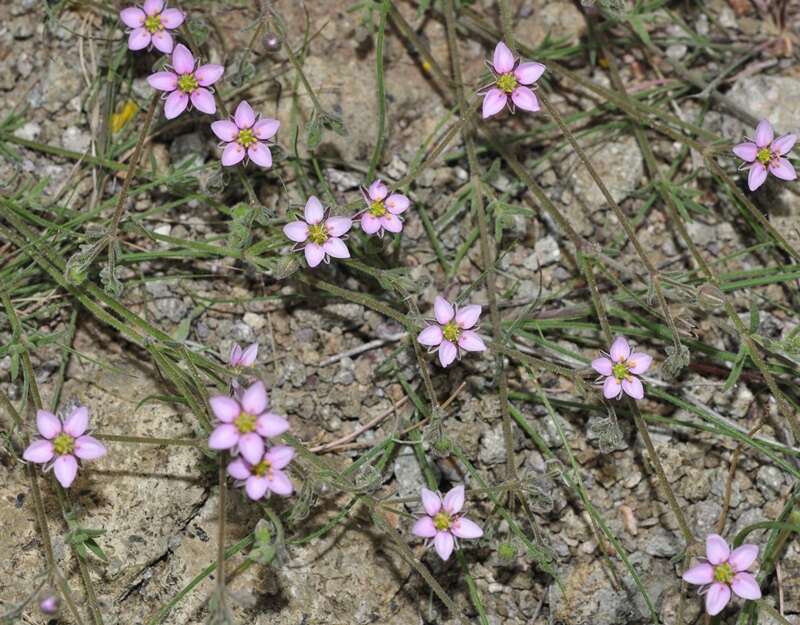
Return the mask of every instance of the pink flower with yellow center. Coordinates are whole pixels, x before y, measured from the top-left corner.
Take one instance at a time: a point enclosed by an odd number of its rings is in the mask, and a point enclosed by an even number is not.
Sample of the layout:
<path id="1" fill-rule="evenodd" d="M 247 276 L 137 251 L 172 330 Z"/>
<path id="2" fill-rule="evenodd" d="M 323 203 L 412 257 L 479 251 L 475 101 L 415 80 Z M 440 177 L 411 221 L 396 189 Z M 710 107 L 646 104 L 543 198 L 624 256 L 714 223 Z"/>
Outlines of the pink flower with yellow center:
<path id="1" fill-rule="evenodd" d="M 434 312 L 436 323 L 429 325 L 421 331 L 417 338 L 418 342 L 422 345 L 432 349 L 437 348 L 439 360 L 442 366 L 446 367 L 459 357 L 461 350 L 469 352 L 477 352 L 486 350 L 485 343 L 475 331 L 481 312 L 481 307 L 477 305 L 470 305 L 457 309 L 442 296 L 437 296 L 434 303 Z"/>
<path id="2" fill-rule="evenodd" d="M 228 474 L 236 480 L 236 486 L 244 485 L 248 497 L 254 501 L 272 493 L 282 496 L 288 496 L 292 494 L 293 488 L 292 482 L 283 470 L 289 463 L 295 455 L 294 448 L 287 446 L 279 445 L 268 448 L 258 461 L 252 463 L 242 458 L 235 459 L 227 467 Z"/>
<path id="3" fill-rule="evenodd" d="M 284 226 L 283 231 L 287 238 L 296 243 L 295 249 L 303 249 L 309 267 L 314 268 L 324 261 L 329 263 L 329 258 L 350 258 L 350 253 L 342 237 L 352 228 L 352 220 L 346 217 L 338 216 L 329 216 L 329 212 L 324 209 L 317 197 L 311 195 L 306 204 L 304 210 L 304 219 L 290 222 Z"/>
<path id="4" fill-rule="evenodd" d="M 166 9 L 163 0 L 145 0 L 142 7 L 129 7 L 120 11 L 120 18 L 125 25 L 132 29 L 129 33 L 128 44 L 129 49 L 135 51 L 143 49 L 151 44 L 161 52 L 168 54 L 173 51 L 174 43 L 173 36 L 167 31 L 177 29 L 183 22 L 185 18 L 184 13 L 177 9 Z"/>
<path id="5" fill-rule="evenodd" d="M 783 157 L 793 148 L 797 138 L 796 134 L 786 134 L 775 139 L 773 127 L 768 120 L 761 120 L 756 128 L 753 140 L 736 145 L 732 151 L 747 163 L 743 166 L 749 169 L 748 180 L 748 186 L 751 191 L 758 189 L 766 180 L 768 173 L 780 179 L 789 181 L 797 179 L 796 171 L 789 160 Z"/>
<path id="6" fill-rule="evenodd" d="M 649 368 L 652 362 L 652 357 L 644 353 L 636 352 L 632 353 L 628 342 L 624 337 L 620 336 L 613 341 L 608 355 L 593 360 L 591 366 L 596 372 L 605 378 L 603 386 L 603 394 L 607 399 L 620 398 L 623 392 L 634 399 L 643 399 L 644 391 L 641 381 L 635 376 L 645 373 Z"/>
<path id="7" fill-rule="evenodd" d="M 403 223 L 399 216 L 409 208 L 410 202 L 406 196 L 398 193 L 389 194 L 389 188 L 380 180 L 376 180 L 366 190 L 362 190 L 367 206 L 366 210 L 361 213 L 359 218 L 362 230 L 369 235 L 377 234 L 383 237 L 384 230 L 393 233 L 398 233 L 402 231 Z"/>
<path id="8" fill-rule="evenodd" d="M 165 98 L 164 111 L 166 119 L 174 119 L 187 109 L 190 102 L 199 111 L 209 114 L 213 114 L 217 111 L 212 89 L 208 88 L 219 80 L 224 72 L 224 67 L 216 64 L 206 64 L 196 67 L 196 62 L 190 50 L 182 44 L 177 44 L 172 53 L 172 71 L 161 71 L 151 75 L 147 80 L 152 88 L 170 94 Z"/>
<path id="9" fill-rule="evenodd" d="M 482 118 L 486 119 L 500 112 L 507 105 L 513 114 L 515 107 L 528 111 L 534 112 L 540 110 L 539 102 L 530 86 L 534 84 L 542 75 L 546 68 L 543 64 L 536 62 L 530 62 L 520 63 L 505 43 L 501 41 L 496 46 L 492 61 L 489 65 L 495 79 L 485 92 L 482 108 Z"/>
<path id="10" fill-rule="evenodd" d="M 260 167 L 267 168 L 272 167 L 272 156 L 266 141 L 274 137 L 280 126 L 280 121 L 268 118 L 259 119 L 249 104 L 245 101 L 240 101 L 231 120 L 219 120 L 211 123 L 211 130 L 222 142 L 223 149 L 221 160 L 223 166 L 232 166 L 237 164 L 247 157 Z"/>
<path id="11" fill-rule="evenodd" d="M 475 523 L 461 514 L 465 499 L 465 489 L 463 485 L 459 485 L 450 490 L 443 498 L 439 493 L 423 488 L 421 490 L 421 498 L 423 507 L 426 514 L 418 519 L 412 527 L 412 533 L 416 536 L 432 540 L 436 551 L 442 560 L 447 561 L 457 545 L 457 539 L 476 539 L 483 535 L 482 529 Z"/>
<path id="12" fill-rule="evenodd" d="M 85 433 L 88 427 L 89 418 L 88 407 L 77 405 L 63 423 L 55 414 L 41 409 L 37 411 L 37 430 L 43 438 L 34 440 L 24 451 L 23 458 L 28 461 L 45 465 L 45 471 L 52 468 L 57 479 L 64 488 L 68 488 L 74 481 L 78 468 L 78 460 L 93 460 L 104 456 L 107 452 L 105 446 L 99 441 Z"/>

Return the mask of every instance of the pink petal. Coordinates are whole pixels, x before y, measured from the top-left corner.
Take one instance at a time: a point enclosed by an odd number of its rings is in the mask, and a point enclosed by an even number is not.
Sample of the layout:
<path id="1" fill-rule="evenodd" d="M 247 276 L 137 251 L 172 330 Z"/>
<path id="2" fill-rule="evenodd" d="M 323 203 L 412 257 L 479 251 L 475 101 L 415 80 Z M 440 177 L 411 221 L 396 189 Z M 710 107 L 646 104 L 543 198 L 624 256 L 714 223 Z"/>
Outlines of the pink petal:
<path id="1" fill-rule="evenodd" d="M 748 188 L 752 191 L 756 190 L 763 184 L 767 177 L 767 168 L 761 163 L 756 161 L 750 168 L 748 176 Z"/>
<path id="2" fill-rule="evenodd" d="M 259 416 L 256 422 L 256 432 L 261 436 L 267 438 L 274 438 L 286 432 L 290 428 L 288 421 L 283 417 L 273 413 L 269 412 Z"/>
<path id="3" fill-rule="evenodd" d="M 401 219 L 397 216 L 391 213 L 387 212 L 384 216 L 380 218 L 381 224 L 384 229 L 389 232 L 396 234 L 402 231 L 403 227 L 403 223 Z"/>
<path id="4" fill-rule="evenodd" d="M 65 421 L 63 427 L 63 431 L 73 437 L 78 437 L 85 433 L 88 426 L 89 418 L 88 408 L 85 406 L 76 406 Z"/>
<path id="5" fill-rule="evenodd" d="M 165 54 L 169 54 L 173 51 L 174 45 L 173 37 L 165 30 L 162 30 L 152 34 L 152 43 L 156 49 Z"/>
<path id="6" fill-rule="evenodd" d="M 644 390 L 641 382 L 637 377 L 632 377 L 629 379 L 624 379 L 621 384 L 623 390 L 626 394 L 634 399 L 642 399 L 644 396 Z"/>
<path id="7" fill-rule="evenodd" d="M 240 365 L 242 354 L 242 348 L 238 344 L 234 344 L 231 350 L 229 358 L 229 364 L 234 367 Z"/>
<path id="8" fill-rule="evenodd" d="M 266 411 L 268 403 L 268 395 L 263 381 L 256 381 L 245 391 L 241 399 L 241 404 L 244 411 L 252 415 L 259 415 Z"/>
<path id="9" fill-rule="evenodd" d="M 166 99 L 164 105 L 164 111 L 166 119 L 173 119 L 179 116 L 188 106 L 189 98 L 187 94 L 176 90 L 171 93 Z"/>
<path id="10" fill-rule="evenodd" d="M 334 217 L 330 217 L 326 220 L 325 225 L 330 236 L 335 237 L 340 237 L 349 231 L 352 226 L 352 221 L 349 217 L 335 216 Z"/>
<path id="11" fill-rule="evenodd" d="M 257 464 L 262 459 L 264 452 L 264 442 L 260 435 L 254 432 L 250 432 L 239 436 L 238 445 L 239 452 L 245 460 L 252 464 Z"/>
<path id="12" fill-rule="evenodd" d="M 327 240 L 322 246 L 325 253 L 334 258 L 349 258 L 350 256 L 348 248 L 342 240 L 333 236 Z"/>
<path id="13" fill-rule="evenodd" d="M 227 144 L 223 150 L 221 157 L 221 162 L 223 166 L 235 166 L 243 160 L 247 152 L 239 143 L 232 142 Z"/>
<path id="14" fill-rule="evenodd" d="M 137 51 L 145 48 L 151 43 L 151 35 L 145 28 L 138 28 L 131 31 L 128 38 L 128 48 L 133 51 Z"/>
<path id="15" fill-rule="evenodd" d="M 228 474 L 235 479 L 240 480 L 245 480 L 249 478 L 251 474 L 251 467 L 245 460 L 240 457 L 238 457 L 228 464 L 227 469 Z"/>
<path id="16" fill-rule="evenodd" d="M 179 27 L 183 23 L 185 16 L 182 11 L 174 8 L 169 8 L 161 12 L 160 16 L 160 20 L 163 27 L 169 29 L 174 29 Z"/>
<path id="17" fill-rule="evenodd" d="M 395 215 L 400 215 L 408 209 L 410 205 L 410 200 L 405 195 L 394 193 L 385 200 L 384 205 L 389 212 Z"/>
<path id="18" fill-rule="evenodd" d="M 62 424 L 59 418 L 52 413 L 41 409 L 37 410 L 37 431 L 46 439 L 54 439 L 62 430 Z"/>
<path id="19" fill-rule="evenodd" d="M 442 501 L 440 495 L 426 488 L 421 488 L 421 499 L 423 507 L 426 513 L 431 517 L 435 516 L 442 508 Z"/>
<path id="20" fill-rule="evenodd" d="M 235 446 L 239 439 L 239 433 L 235 425 L 223 423 L 215 428 L 210 435 L 208 443 L 210 449 L 219 450 L 229 449 Z"/>
<path id="21" fill-rule="evenodd" d="M 195 108 L 202 112 L 209 114 L 214 114 L 216 111 L 216 103 L 213 94 L 207 89 L 200 87 L 191 93 L 191 101 Z"/>
<path id="22" fill-rule="evenodd" d="M 252 500 L 259 500 L 266 494 L 269 484 L 266 478 L 252 475 L 246 479 L 245 490 L 248 496 Z"/>
<path id="23" fill-rule="evenodd" d="M 208 400 L 213 413 L 218 420 L 224 423 L 230 423 L 240 415 L 241 411 L 241 405 L 235 400 L 229 396 L 213 396 Z"/>
<path id="24" fill-rule="evenodd" d="M 383 200 L 388 194 L 388 187 L 380 180 L 375 180 L 369 187 L 367 192 L 371 200 L 375 201 L 379 200 Z"/>
<path id="25" fill-rule="evenodd" d="M 84 435 L 79 437 L 75 440 L 74 455 L 83 460 L 93 460 L 105 456 L 107 452 L 107 450 L 101 442 L 94 438 L 88 435 Z"/>
<path id="26" fill-rule="evenodd" d="M 297 242 L 304 242 L 308 237 L 308 225 L 302 221 L 294 221 L 285 225 L 283 229 L 284 234 L 291 240 Z"/>
<path id="27" fill-rule="evenodd" d="M 754 139 L 758 147 L 761 148 L 769 146 L 773 140 L 774 136 L 774 131 L 771 124 L 768 120 L 761 120 L 756 128 Z"/>
<path id="28" fill-rule="evenodd" d="M 479 305 L 469 305 L 459 309 L 455 316 L 455 320 L 461 329 L 470 329 L 477 323 L 482 311 L 482 307 Z"/>
<path id="29" fill-rule="evenodd" d="M 200 86 L 205 87 L 212 85 L 220 79 L 224 72 L 224 67 L 217 64 L 204 64 L 195 70 L 195 76 Z"/>
<path id="30" fill-rule="evenodd" d="M 605 381 L 603 387 L 603 394 L 606 399 L 618 398 L 621 393 L 621 385 L 617 379 L 613 377 L 608 377 Z"/>
<path id="31" fill-rule="evenodd" d="M 172 55 L 172 66 L 175 72 L 180 75 L 192 73 L 194 69 L 195 61 L 189 49 L 184 44 L 177 44 L 174 49 Z"/>
<path id="32" fill-rule="evenodd" d="M 270 150 L 264 143 L 256 142 L 247 149 L 247 153 L 251 161 L 263 168 L 270 168 L 272 165 L 272 156 Z"/>
<path id="33" fill-rule="evenodd" d="M 258 343 L 253 343 L 248 346 L 243 352 L 241 356 L 240 362 L 240 366 L 246 367 L 250 367 L 254 364 L 257 357 L 259 347 Z"/>
<path id="34" fill-rule="evenodd" d="M 547 68 L 542 64 L 537 62 L 525 62 L 527 63 L 522 63 L 514 70 L 514 74 L 519 83 L 526 85 L 534 84 L 542 75 Z"/>
<path id="35" fill-rule="evenodd" d="M 324 210 L 322 205 L 316 196 L 310 196 L 304 208 L 304 214 L 306 222 L 311 225 L 320 223 L 323 219 L 324 215 Z"/>
<path id="36" fill-rule="evenodd" d="M 615 339 L 610 348 L 609 353 L 612 361 L 619 363 L 626 361 L 631 353 L 631 349 L 627 340 L 621 336 L 615 337 Z"/>
<path id="37" fill-rule="evenodd" d="M 709 534 L 706 539 L 706 553 L 708 561 L 713 565 L 719 565 L 727 561 L 730 554 L 730 548 L 726 541 L 720 536 L 716 534 Z"/>
<path id="38" fill-rule="evenodd" d="M 436 535 L 437 531 L 434 525 L 432 518 L 428 516 L 423 516 L 416 520 L 411 530 L 413 535 L 424 538 L 432 538 Z"/>
<path id="39" fill-rule="evenodd" d="M 434 539 L 434 545 L 437 553 L 443 561 L 447 561 L 452 553 L 454 546 L 454 537 L 448 532 L 438 532 Z"/>
<path id="40" fill-rule="evenodd" d="M 242 100 L 235 110 L 234 117 L 235 122 L 240 129 L 245 129 L 250 128 L 254 125 L 256 118 L 254 111 L 247 101 Z"/>
<path id="41" fill-rule="evenodd" d="M 688 583 L 696 585 L 702 585 L 711 584 L 714 579 L 714 571 L 713 566 L 706 562 L 702 562 L 690 568 L 683 574 L 682 579 Z"/>
<path id="42" fill-rule="evenodd" d="M 54 454 L 53 446 L 50 440 L 42 439 L 36 439 L 24 450 L 23 455 L 24 460 L 35 463 L 44 463 L 48 462 L 53 458 Z"/>
<path id="43" fill-rule="evenodd" d="M 278 445 L 273 447 L 266 452 L 265 457 L 270 463 L 273 469 L 281 470 L 288 465 L 295 455 L 295 451 L 292 447 L 284 445 Z"/>
<path id="44" fill-rule="evenodd" d="M 465 490 L 463 485 L 458 485 L 447 492 L 443 500 L 443 507 L 448 514 L 453 515 L 459 512 L 463 507 L 465 499 Z"/>
<path id="45" fill-rule="evenodd" d="M 735 155 L 747 162 L 752 162 L 756 160 L 758 151 L 758 146 L 752 142 L 745 142 L 734 146 L 733 151 Z"/>
<path id="46" fill-rule="evenodd" d="M 161 71 L 151 75 L 147 79 L 148 84 L 153 88 L 162 91 L 169 92 L 176 91 L 178 84 L 178 79 L 177 75 L 169 71 Z"/>
<path id="47" fill-rule="evenodd" d="M 451 531 L 456 537 L 464 539 L 472 539 L 481 537 L 483 534 L 483 530 L 475 523 L 469 519 L 462 517 L 454 521 Z"/>
<path id="48" fill-rule="evenodd" d="M 715 583 L 710 586 L 706 595 L 705 605 L 707 613 L 712 617 L 720 613 L 728 603 L 731 597 L 731 592 L 730 587 L 725 584 L 719 583 Z"/>
<path id="49" fill-rule="evenodd" d="M 776 139 L 771 146 L 772 150 L 776 152 L 780 155 L 784 155 L 792 149 L 798 136 L 794 134 L 785 134 Z"/>
<path id="50" fill-rule="evenodd" d="M 419 333 L 417 340 L 420 344 L 427 347 L 437 346 L 443 341 L 443 335 L 441 327 L 437 325 L 429 325 Z"/>
<path id="51" fill-rule="evenodd" d="M 286 474 L 282 471 L 278 470 L 273 470 L 271 479 L 268 478 L 269 489 L 276 494 L 280 496 L 290 496 L 294 490 L 292 483 Z"/>
<path id="52" fill-rule="evenodd" d="M 728 562 L 735 572 L 739 572 L 746 571 L 757 558 L 759 550 L 758 546 L 751 544 L 744 544 L 733 550 L 728 558 Z"/>
<path id="53" fill-rule="evenodd" d="M 500 74 L 511 72 L 514 67 L 515 60 L 511 51 L 505 43 L 501 41 L 496 46 L 493 56 L 493 66 L 495 71 Z"/>
<path id="54" fill-rule="evenodd" d="M 325 257 L 325 253 L 321 246 L 313 243 L 308 243 L 304 249 L 304 253 L 309 267 L 316 267 L 322 262 Z"/>
<path id="55" fill-rule="evenodd" d="M 78 468 L 78 464 L 76 458 L 69 454 L 58 457 L 55 461 L 53 467 L 56 478 L 62 486 L 62 487 L 67 488 L 72 484 L 76 476 Z"/>
<path id="56" fill-rule="evenodd" d="M 611 360 L 605 357 L 600 357 L 593 360 L 591 366 L 597 373 L 603 376 L 611 376 L 613 364 Z"/>
<path id="57" fill-rule="evenodd" d="M 444 367 L 449 366 L 456 358 L 458 354 L 456 346 L 449 341 L 443 340 L 438 349 L 438 353 L 440 364 Z"/>
<path id="58" fill-rule="evenodd" d="M 761 592 L 758 583 L 752 574 L 745 572 L 739 572 L 734 577 L 731 584 L 732 589 L 735 594 L 744 599 L 751 600 L 756 600 L 761 598 Z"/>
<path id="59" fill-rule="evenodd" d="M 163 0 L 145 0 L 143 7 L 145 13 L 149 16 L 153 16 L 160 13 L 163 9 L 164 4 Z"/>
<path id="60" fill-rule="evenodd" d="M 130 28 L 139 28 L 143 26 L 147 15 L 139 7 L 130 7 L 120 11 L 120 18 L 124 24 Z"/>
<path id="61" fill-rule="evenodd" d="M 518 86 L 512 93 L 511 98 L 515 105 L 521 109 L 526 111 L 535 112 L 540 110 L 539 102 L 532 90 L 524 86 Z"/>
<path id="62" fill-rule="evenodd" d="M 486 119 L 498 113 L 503 109 L 507 102 L 507 96 L 505 92 L 497 88 L 492 88 L 485 94 L 482 106 L 482 118 Z"/>
<path id="63" fill-rule="evenodd" d="M 377 233 L 382 228 L 382 224 L 381 220 L 368 213 L 364 213 L 361 217 L 360 221 L 362 230 L 366 233 L 370 235 Z"/>
<path id="64" fill-rule="evenodd" d="M 487 350 L 484 342 L 477 333 L 470 331 L 464 331 L 460 336 L 458 342 L 459 347 L 469 352 L 478 352 Z"/>
<path id="65" fill-rule="evenodd" d="M 796 171 L 790 162 L 785 158 L 780 158 L 770 163 L 769 171 L 775 176 L 781 179 L 790 181 L 796 179 Z"/>
<path id="66" fill-rule="evenodd" d="M 253 127 L 254 136 L 261 140 L 267 140 L 273 138 L 277 132 L 280 126 L 280 122 L 277 120 L 269 118 L 265 118 L 256 122 Z"/>
<path id="67" fill-rule="evenodd" d="M 652 357 L 646 353 L 634 352 L 629 357 L 627 362 L 631 373 L 638 375 L 645 373 L 650 367 L 652 363 Z"/>
<path id="68" fill-rule="evenodd" d="M 219 120 L 212 122 L 211 127 L 212 132 L 222 141 L 227 142 L 233 142 L 237 138 L 239 129 L 231 120 Z"/>
<path id="69" fill-rule="evenodd" d="M 437 296 L 434 303 L 434 312 L 436 320 L 439 324 L 444 325 L 451 321 L 454 317 L 455 313 L 453 306 L 444 298 L 441 296 Z"/>

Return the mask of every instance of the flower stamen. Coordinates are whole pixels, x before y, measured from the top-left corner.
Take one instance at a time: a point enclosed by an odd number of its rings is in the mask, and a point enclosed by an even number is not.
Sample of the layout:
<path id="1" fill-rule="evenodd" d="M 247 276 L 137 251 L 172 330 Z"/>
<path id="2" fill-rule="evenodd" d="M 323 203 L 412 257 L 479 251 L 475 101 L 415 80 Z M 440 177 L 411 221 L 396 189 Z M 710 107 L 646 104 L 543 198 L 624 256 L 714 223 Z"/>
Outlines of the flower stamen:
<path id="1" fill-rule="evenodd" d="M 145 29 L 152 34 L 164 29 L 162 25 L 160 15 L 152 15 L 147 17 L 146 18 L 144 24 Z"/>
<path id="2" fill-rule="evenodd" d="M 451 521 L 450 516 L 444 512 L 440 512 L 433 517 L 433 523 L 436 529 L 440 531 L 444 531 L 449 529 L 451 525 Z"/>
<path id="3" fill-rule="evenodd" d="M 178 89 L 185 93 L 192 93 L 200 86 L 194 74 L 192 73 L 188 73 L 180 76 L 178 80 Z"/>
<path id="4" fill-rule="evenodd" d="M 455 322 L 451 321 L 444 325 L 442 329 L 442 332 L 445 339 L 446 340 L 452 343 L 457 342 L 461 333 L 461 329 Z"/>
<path id="5" fill-rule="evenodd" d="M 243 412 L 234 420 L 234 424 L 240 433 L 245 434 L 253 432 L 256 430 L 256 416 Z"/>
<path id="6" fill-rule="evenodd" d="M 518 81 L 513 73 L 509 72 L 501 75 L 497 77 L 496 83 L 497 87 L 504 92 L 509 94 L 513 92 L 518 85 Z"/>
<path id="7" fill-rule="evenodd" d="M 254 144 L 258 141 L 252 129 L 250 128 L 246 128 L 240 130 L 238 134 L 237 140 L 239 144 L 246 148 L 247 148 Z"/>
<path id="8" fill-rule="evenodd" d="M 382 217 L 387 213 L 383 200 L 374 200 L 370 205 L 368 212 L 373 216 L 377 218 Z"/>
<path id="9" fill-rule="evenodd" d="M 714 568 L 714 577 L 715 581 L 727 584 L 731 584 L 734 577 L 734 572 L 731 566 L 728 562 L 719 565 Z"/>
<path id="10" fill-rule="evenodd" d="M 53 439 L 53 450 L 59 455 L 71 454 L 74 449 L 74 438 L 67 433 L 63 432 Z"/>
<path id="11" fill-rule="evenodd" d="M 318 245 L 325 243 L 329 239 L 329 234 L 327 228 L 324 224 L 312 224 L 308 226 L 308 237 L 310 241 Z"/>

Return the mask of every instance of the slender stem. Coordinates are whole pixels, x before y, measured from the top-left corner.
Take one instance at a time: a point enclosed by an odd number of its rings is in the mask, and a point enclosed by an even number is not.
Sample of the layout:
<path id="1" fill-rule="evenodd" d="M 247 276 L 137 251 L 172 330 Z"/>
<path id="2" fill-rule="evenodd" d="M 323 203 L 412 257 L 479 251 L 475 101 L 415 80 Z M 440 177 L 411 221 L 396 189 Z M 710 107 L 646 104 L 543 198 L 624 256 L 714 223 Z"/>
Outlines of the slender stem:
<path id="1" fill-rule="evenodd" d="M 218 475 L 219 498 L 218 511 L 218 525 L 217 566 L 218 570 L 217 579 L 217 588 L 219 605 L 221 610 L 225 610 L 226 595 L 225 582 L 225 571 L 224 564 L 226 557 L 224 540 L 226 531 L 226 505 L 227 479 L 225 463 L 220 460 Z"/>
<path id="2" fill-rule="evenodd" d="M 377 136 L 367 175 L 368 182 L 372 180 L 381 158 L 385 139 L 385 128 L 386 106 L 384 75 L 384 46 L 387 17 L 389 10 L 389 0 L 382 0 L 380 4 L 380 18 L 376 43 L 376 73 L 378 113 L 378 121 Z"/>

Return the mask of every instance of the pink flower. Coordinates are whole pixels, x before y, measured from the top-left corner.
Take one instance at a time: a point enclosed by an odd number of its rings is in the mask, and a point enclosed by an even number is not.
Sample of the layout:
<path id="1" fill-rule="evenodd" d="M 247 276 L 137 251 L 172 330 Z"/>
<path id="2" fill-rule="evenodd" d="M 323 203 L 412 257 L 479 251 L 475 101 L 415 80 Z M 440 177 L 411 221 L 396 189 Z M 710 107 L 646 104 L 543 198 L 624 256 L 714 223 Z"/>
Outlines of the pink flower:
<path id="1" fill-rule="evenodd" d="M 42 438 L 34 440 L 24 451 L 23 458 L 27 461 L 46 465 L 45 471 L 53 468 L 56 478 L 64 488 L 68 488 L 74 481 L 78 468 L 78 459 L 93 460 L 104 456 L 107 452 L 105 446 L 94 438 L 86 434 L 89 418 L 88 407 L 77 405 L 63 423 L 57 416 L 50 412 L 41 409 L 37 411 L 37 429 Z"/>
<path id="2" fill-rule="evenodd" d="M 735 145 L 733 152 L 740 158 L 749 163 L 749 167 L 748 186 L 751 191 L 755 191 L 765 182 L 768 172 L 780 179 L 789 181 L 796 179 L 796 171 L 788 159 L 782 157 L 793 149 L 797 138 L 796 134 L 786 134 L 774 139 L 774 129 L 768 120 L 761 120 L 756 128 L 754 140 Z"/>
<path id="3" fill-rule="evenodd" d="M 368 207 L 360 216 L 360 222 L 362 230 L 369 235 L 377 234 L 382 237 L 384 230 L 394 233 L 402 232 L 403 222 L 398 216 L 407 210 L 410 205 L 410 201 L 406 196 L 396 193 L 390 195 L 387 186 L 380 180 L 375 180 L 368 189 L 362 191 Z"/>
<path id="4" fill-rule="evenodd" d="M 498 113 L 507 105 L 513 114 L 515 106 L 527 111 L 536 111 L 540 110 L 539 102 L 529 85 L 533 85 L 542 75 L 546 68 L 543 64 L 536 62 L 519 63 L 519 59 L 515 59 L 510 49 L 501 41 L 496 46 L 490 68 L 495 76 L 495 80 L 484 96 L 482 108 L 482 118 L 486 119 Z"/>
<path id="5" fill-rule="evenodd" d="M 293 491 L 293 486 L 289 478 L 283 470 L 293 458 L 295 453 L 292 447 L 280 445 L 269 448 L 255 463 L 248 462 L 243 458 L 237 458 L 228 465 L 227 472 L 238 482 L 234 483 L 238 486 L 244 485 L 248 497 L 254 501 L 272 493 L 282 496 L 290 496 Z"/>
<path id="6" fill-rule="evenodd" d="M 306 204 L 304 210 L 304 220 L 293 221 L 284 226 L 283 231 L 288 238 L 298 244 L 294 248 L 301 249 L 299 244 L 306 243 L 303 247 L 306 259 L 310 267 L 317 267 L 322 261 L 329 262 L 329 257 L 340 258 L 350 258 L 349 251 L 341 237 L 352 228 L 352 219 L 340 216 L 330 217 L 316 197 L 311 195 Z"/>
<path id="7" fill-rule="evenodd" d="M 42 613 L 48 615 L 52 615 L 57 613 L 59 608 L 59 601 L 57 597 L 53 595 L 46 595 L 40 600 L 39 604 L 39 608 Z"/>
<path id="8" fill-rule="evenodd" d="M 604 397 L 608 399 L 621 397 L 623 392 L 635 399 L 643 399 L 644 391 L 641 381 L 634 375 L 640 375 L 648 370 L 652 362 L 652 357 L 644 353 L 635 352 L 631 354 L 631 348 L 627 340 L 619 335 L 612 344 L 608 355 L 592 360 L 591 367 L 604 378 L 603 391 Z"/>
<path id="9" fill-rule="evenodd" d="M 442 495 L 424 488 L 421 489 L 421 499 L 426 515 L 419 518 L 412 527 L 412 533 L 416 536 L 432 540 L 436 551 L 443 561 L 448 560 L 456 544 L 456 538 L 467 539 L 474 539 L 483 536 L 483 531 L 477 524 L 460 514 L 465 498 L 465 490 L 462 484 L 451 489 L 442 499 Z"/>
<path id="10" fill-rule="evenodd" d="M 212 90 L 207 88 L 219 80 L 224 72 L 224 66 L 213 64 L 205 64 L 195 68 L 196 64 L 195 60 L 188 48 L 182 44 L 177 44 L 172 53 L 172 71 L 161 71 L 151 75 L 147 79 L 150 86 L 157 90 L 170 93 L 165 99 L 164 110 L 166 119 L 173 119 L 180 115 L 187 107 L 190 101 L 199 110 L 205 113 L 212 114 L 216 113 L 216 105 Z"/>
<path id="11" fill-rule="evenodd" d="M 758 546 L 751 544 L 745 544 L 731 551 L 730 547 L 722 537 L 716 534 L 709 534 L 706 540 L 706 559 L 687 570 L 681 578 L 688 583 L 702 586 L 700 593 L 706 593 L 705 605 L 707 613 L 712 616 L 719 614 L 731 599 L 731 590 L 742 599 L 756 600 L 761 598 L 761 592 L 757 581 L 753 575 L 747 571 L 758 555 Z"/>
<path id="12" fill-rule="evenodd" d="M 166 9 L 163 0 L 145 0 L 142 8 L 136 7 L 131 7 L 124 9 L 120 12 L 120 18 L 125 25 L 132 29 L 129 34 L 128 43 L 129 49 L 136 51 L 144 48 L 151 44 L 161 52 L 168 54 L 173 51 L 174 41 L 168 30 L 176 29 L 183 23 L 185 16 L 183 12 L 177 9 Z"/>
<path id="13" fill-rule="evenodd" d="M 460 357 L 460 350 L 471 352 L 484 351 L 486 347 L 482 339 L 474 330 L 481 313 L 481 307 L 477 305 L 469 305 L 457 310 L 454 306 L 441 296 L 437 296 L 434 305 L 435 318 L 437 323 L 429 325 L 421 331 L 417 338 L 418 342 L 422 345 L 431 348 L 438 347 L 438 354 L 440 362 L 443 367 L 449 366 L 456 358 Z"/>
<path id="14" fill-rule="evenodd" d="M 253 343 L 243 350 L 238 344 L 234 344 L 230 352 L 229 361 L 230 366 L 236 368 L 242 368 L 251 367 L 254 363 L 257 357 L 258 349 L 258 343 Z"/>
<path id="15" fill-rule="evenodd" d="M 280 125 L 278 120 L 267 118 L 259 119 L 249 104 L 243 100 L 238 106 L 231 120 L 219 120 L 211 123 L 211 131 L 221 140 L 224 147 L 221 160 L 223 166 L 233 166 L 242 161 L 246 156 L 260 167 L 269 168 L 272 164 L 272 156 L 270 150 L 265 142 L 275 136 Z"/>
<path id="16" fill-rule="evenodd" d="M 238 389 L 233 397 L 220 395 L 211 397 L 209 401 L 212 411 L 220 422 L 211 433 L 208 444 L 211 449 L 218 450 L 231 449 L 233 454 L 239 454 L 252 464 L 257 464 L 262 458 L 265 449 L 264 438 L 272 438 L 280 435 L 289 429 L 288 421 L 283 417 L 268 411 L 268 396 L 263 382 L 257 381 L 246 389 Z"/>

